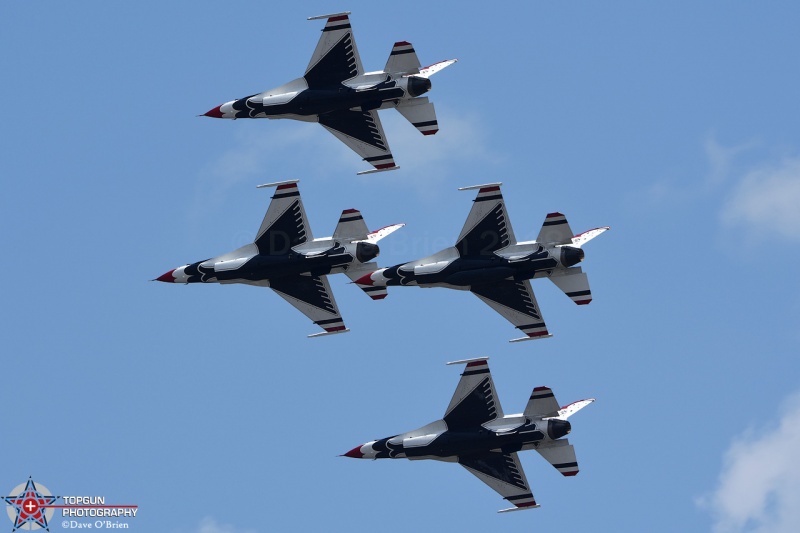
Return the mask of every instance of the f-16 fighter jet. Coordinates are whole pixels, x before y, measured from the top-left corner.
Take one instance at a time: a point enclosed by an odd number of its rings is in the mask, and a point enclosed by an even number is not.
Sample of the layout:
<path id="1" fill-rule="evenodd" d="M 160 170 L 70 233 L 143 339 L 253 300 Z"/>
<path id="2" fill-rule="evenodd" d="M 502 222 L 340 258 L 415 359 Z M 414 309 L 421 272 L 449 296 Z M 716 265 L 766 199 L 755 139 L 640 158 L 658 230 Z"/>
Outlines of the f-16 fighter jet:
<path id="1" fill-rule="evenodd" d="M 378 241 L 404 225 L 395 224 L 369 233 L 359 210 L 344 209 L 332 237 L 313 239 L 297 185 L 298 179 L 262 185 L 258 186 L 277 188 L 253 243 L 223 255 L 173 269 L 158 277 L 158 281 L 173 283 L 240 283 L 271 288 L 326 331 L 308 335 L 312 337 L 349 331 L 345 326 L 327 280 L 327 274 L 343 272 L 353 279 L 375 269 L 377 264 L 368 262 L 379 255 Z"/>
<path id="2" fill-rule="evenodd" d="M 380 269 L 354 281 L 374 299 L 385 298 L 387 286 L 443 287 L 470 291 L 528 336 L 514 339 L 510 342 L 550 337 L 530 284 L 532 278 L 547 277 L 578 305 L 588 304 L 592 299 L 587 277 L 576 264 L 584 259 L 582 245 L 610 228 L 603 226 L 574 236 L 565 216 L 557 212 L 548 214 L 535 241 L 516 242 L 500 190 L 501 182 L 458 189 L 463 190 L 479 189 L 471 211 L 455 245 L 428 257 L 393 267 Z"/>
<path id="3" fill-rule="evenodd" d="M 434 107 L 423 94 L 431 89 L 430 76 L 457 61 L 453 59 L 439 62 L 423 68 L 412 45 L 405 41 L 395 42 L 383 71 L 365 72 L 356 46 L 347 12 L 308 18 L 310 20 L 327 19 L 322 35 L 303 76 L 271 90 L 225 103 L 207 112 L 205 116 L 217 118 L 284 118 L 319 123 L 375 168 L 357 174 L 397 169 L 377 112 L 378 110 L 394 107 L 424 135 L 436 134 L 438 127 Z"/>
<path id="4" fill-rule="evenodd" d="M 574 449 L 567 439 L 560 439 L 571 432 L 570 416 L 595 400 L 581 400 L 560 408 L 551 389 L 545 387 L 534 387 L 524 413 L 504 416 L 485 357 L 448 363 L 453 364 L 466 363 L 466 368 L 443 418 L 416 430 L 370 442 L 354 448 L 344 455 L 348 457 L 375 459 L 386 458 L 431 459 L 459 463 L 515 506 L 498 512 L 529 509 L 539 507 L 534 498 L 516 452 L 534 449 L 566 477 L 578 474 L 578 466 Z"/>

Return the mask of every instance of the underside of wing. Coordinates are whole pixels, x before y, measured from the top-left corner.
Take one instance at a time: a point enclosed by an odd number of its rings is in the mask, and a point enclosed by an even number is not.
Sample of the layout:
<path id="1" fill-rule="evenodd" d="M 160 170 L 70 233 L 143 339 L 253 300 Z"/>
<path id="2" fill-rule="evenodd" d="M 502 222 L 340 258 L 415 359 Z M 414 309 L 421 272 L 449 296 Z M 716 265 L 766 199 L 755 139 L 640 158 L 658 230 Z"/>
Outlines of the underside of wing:
<path id="1" fill-rule="evenodd" d="M 483 301 L 509 321 L 518 329 L 527 335 L 526 339 L 542 338 L 550 336 L 531 287 L 529 280 L 517 281 L 506 280 L 499 282 L 471 287 L 471 291 Z"/>
<path id="2" fill-rule="evenodd" d="M 322 34 L 304 75 L 310 89 L 334 86 L 363 73 L 363 69 L 358 51 L 353 36 L 348 14 L 338 14 L 329 17 Z"/>
<path id="3" fill-rule="evenodd" d="M 519 461 L 517 452 L 507 454 L 496 452 L 491 452 L 483 454 L 459 457 L 459 463 L 469 471 L 511 503 L 518 509 L 534 508 L 538 506 L 530 490 L 525 474 Z"/>
<path id="4" fill-rule="evenodd" d="M 339 333 L 348 331 L 343 322 L 326 276 L 296 276 L 289 278 L 281 278 L 274 280 L 270 280 L 270 287 L 278 294 L 318 325 L 324 329 L 326 333 Z"/>
<path id="5" fill-rule="evenodd" d="M 476 427 L 497 417 L 503 417 L 503 412 L 496 394 L 494 383 L 487 363 L 484 359 L 469 362 L 461 376 L 459 383 L 443 418 L 450 430 L 457 430 L 463 428 Z"/>
<path id="6" fill-rule="evenodd" d="M 511 225 L 508 219 L 502 194 L 500 190 L 500 184 L 492 184 L 481 187 L 455 246 L 461 257 L 490 255 L 494 252 L 516 242 Z M 472 186 L 461 190 L 473 189 Z"/>
<path id="7" fill-rule="evenodd" d="M 292 247 L 313 239 L 309 226 L 296 181 L 277 183 L 277 188 L 254 241 L 260 253 L 268 255 L 282 255 L 288 253 Z"/>
<path id="8" fill-rule="evenodd" d="M 345 144 L 378 170 L 386 170 L 396 166 L 382 127 L 377 110 L 366 111 L 341 110 L 319 116 L 319 123 Z"/>

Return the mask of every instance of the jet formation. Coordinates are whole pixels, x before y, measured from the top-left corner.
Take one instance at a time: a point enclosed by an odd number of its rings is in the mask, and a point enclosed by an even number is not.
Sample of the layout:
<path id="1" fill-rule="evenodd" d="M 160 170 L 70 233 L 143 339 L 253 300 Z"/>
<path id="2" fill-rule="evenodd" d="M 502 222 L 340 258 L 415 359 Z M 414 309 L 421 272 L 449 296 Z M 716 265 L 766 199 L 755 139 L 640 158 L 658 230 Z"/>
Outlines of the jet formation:
<path id="1" fill-rule="evenodd" d="M 402 458 L 413 460 L 429 459 L 458 463 L 498 493 L 514 506 L 498 512 L 530 509 L 539 507 L 532 493 L 518 456 L 518 451 L 535 450 L 564 476 L 575 476 L 579 470 L 574 448 L 564 437 L 571 432 L 570 416 L 595 400 L 584 399 L 560 408 L 551 389 L 547 387 L 535 387 L 522 414 L 504 415 L 495 388 L 486 357 L 447 363 L 451 364 L 467 364 L 443 418 L 412 431 L 368 442 L 354 448 L 343 455 L 348 457 L 369 459 Z"/>
<path id="2" fill-rule="evenodd" d="M 333 14 L 311 17 L 307 20 L 327 19 L 317 46 L 303 76 L 264 92 L 227 102 L 203 114 L 208 117 L 233 119 L 246 118 L 289 119 L 319 123 L 375 168 L 357 174 L 397 169 L 377 112 L 380 109 L 395 108 L 424 135 L 433 135 L 439 130 L 433 103 L 421 96 L 431 89 L 431 75 L 458 61 L 452 58 L 422 68 L 413 46 L 404 40 L 395 43 L 382 71 L 364 72 L 347 12 Z"/>
<path id="3" fill-rule="evenodd" d="M 355 281 L 373 300 L 385 298 L 389 286 L 441 287 L 470 291 L 500 314 L 526 335 L 511 342 L 550 337 L 548 330 L 531 287 L 530 279 L 545 277 L 549 279 L 578 305 L 587 305 L 592 299 L 587 276 L 577 264 L 583 261 L 585 254 L 581 247 L 587 242 L 611 228 L 601 227 L 574 235 L 564 215 L 558 212 L 548 213 L 536 240 L 517 243 L 507 213 L 499 182 L 462 188 L 458 190 L 479 190 L 468 217 L 455 245 L 425 258 L 368 273 Z"/>
<path id="4" fill-rule="evenodd" d="M 364 272 L 374 270 L 377 265 L 369 262 L 379 255 L 378 241 L 404 225 L 396 223 L 370 233 L 359 210 L 347 209 L 343 211 L 332 236 L 318 239 L 313 238 L 297 185 L 297 179 L 258 186 L 277 188 L 253 242 L 226 254 L 176 268 L 161 275 L 155 280 L 170 283 L 218 283 L 223 284 L 242 283 L 272 289 L 324 330 L 309 337 L 347 332 L 327 279 L 328 274 L 343 272 L 352 279 L 362 276 Z"/>

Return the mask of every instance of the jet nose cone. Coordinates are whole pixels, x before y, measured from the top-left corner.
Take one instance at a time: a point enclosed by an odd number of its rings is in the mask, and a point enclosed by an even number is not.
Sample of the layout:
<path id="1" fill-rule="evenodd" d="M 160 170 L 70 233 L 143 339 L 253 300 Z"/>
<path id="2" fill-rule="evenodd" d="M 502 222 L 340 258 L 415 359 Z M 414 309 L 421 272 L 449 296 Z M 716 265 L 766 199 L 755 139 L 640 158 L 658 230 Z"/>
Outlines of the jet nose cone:
<path id="1" fill-rule="evenodd" d="M 175 282 L 175 278 L 172 274 L 178 269 L 173 269 L 155 279 L 156 281 L 167 282 L 171 283 Z"/>
<path id="2" fill-rule="evenodd" d="M 342 455 L 344 456 L 354 458 L 362 458 L 365 456 L 364 455 L 361 451 L 362 445 L 360 445 Z"/>
<path id="3" fill-rule="evenodd" d="M 214 118 L 223 118 L 223 114 L 221 110 L 222 105 L 220 105 L 210 110 L 203 115 L 206 116 Z"/>
<path id="4" fill-rule="evenodd" d="M 372 278 L 372 273 L 369 273 L 355 280 L 355 283 L 359 285 L 365 285 L 370 286 L 374 285 L 374 281 Z"/>

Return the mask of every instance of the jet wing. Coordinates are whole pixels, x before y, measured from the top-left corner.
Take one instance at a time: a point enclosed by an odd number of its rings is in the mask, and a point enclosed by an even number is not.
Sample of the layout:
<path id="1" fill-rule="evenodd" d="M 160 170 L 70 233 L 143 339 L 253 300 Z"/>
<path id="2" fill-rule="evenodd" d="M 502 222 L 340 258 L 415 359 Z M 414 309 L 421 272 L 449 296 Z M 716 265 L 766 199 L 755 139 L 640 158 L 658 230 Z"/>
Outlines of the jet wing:
<path id="1" fill-rule="evenodd" d="M 504 202 L 500 188 L 501 183 L 483 185 L 461 188 L 459 190 L 479 189 L 478 194 L 455 246 L 461 257 L 489 255 L 502 248 L 516 243 L 512 228 L 507 216 Z"/>
<path id="2" fill-rule="evenodd" d="M 366 111 L 356 110 L 343 110 L 325 114 L 319 116 L 319 123 L 371 165 L 377 170 L 388 170 L 397 168 L 384 134 L 377 110 Z"/>
<path id="3" fill-rule="evenodd" d="M 322 29 L 322 34 L 304 75 L 310 89 L 334 86 L 363 73 L 363 68 L 353 36 L 348 12 L 309 18 L 309 20 L 327 18 L 326 26 Z"/>
<path id="4" fill-rule="evenodd" d="M 550 337 L 549 333 L 540 311 L 529 280 L 519 281 L 505 280 L 500 282 L 472 287 L 470 291 L 508 320 L 518 329 L 528 336 L 511 341 L 516 341 Z"/>
<path id="5" fill-rule="evenodd" d="M 477 427 L 486 422 L 503 416 L 503 412 L 496 394 L 495 388 L 486 359 L 480 359 L 450 363 L 467 362 L 467 366 L 461 376 L 459 383 L 443 418 L 447 425 L 449 430 L 457 430 L 463 428 Z"/>
<path id="6" fill-rule="evenodd" d="M 318 325 L 323 328 L 326 332 L 309 335 L 309 337 L 338 333 L 349 331 L 345 326 L 330 288 L 327 276 L 300 276 L 270 280 L 269 285 L 274 291 Z"/>
<path id="7" fill-rule="evenodd" d="M 491 452 L 484 454 L 459 457 L 459 463 L 516 507 L 505 509 L 499 512 L 528 509 L 539 507 L 530 490 L 525 474 L 519 461 L 517 453 L 507 453 Z"/>
<path id="8" fill-rule="evenodd" d="M 297 185 L 298 180 L 291 180 L 282 182 L 260 185 L 259 188 L 277 186 L 276 190 L 254 241 L 260 253 L 268 255 L 280 255 L 288 253 L 292 247 L 313 239 Z"/>

